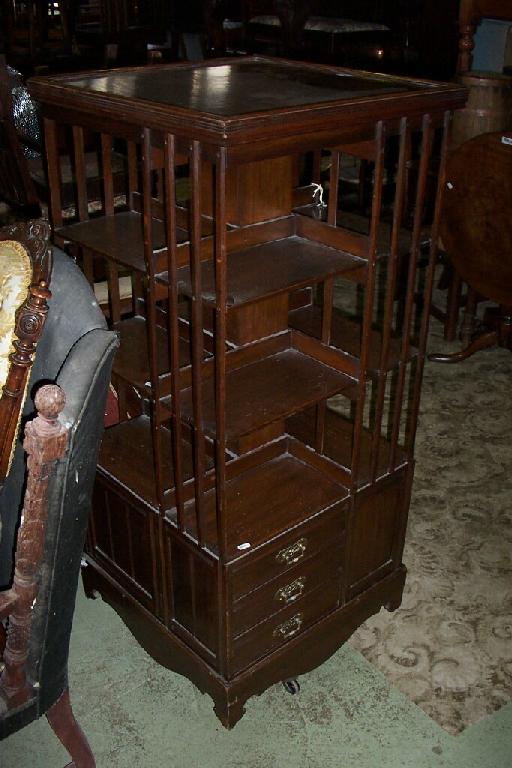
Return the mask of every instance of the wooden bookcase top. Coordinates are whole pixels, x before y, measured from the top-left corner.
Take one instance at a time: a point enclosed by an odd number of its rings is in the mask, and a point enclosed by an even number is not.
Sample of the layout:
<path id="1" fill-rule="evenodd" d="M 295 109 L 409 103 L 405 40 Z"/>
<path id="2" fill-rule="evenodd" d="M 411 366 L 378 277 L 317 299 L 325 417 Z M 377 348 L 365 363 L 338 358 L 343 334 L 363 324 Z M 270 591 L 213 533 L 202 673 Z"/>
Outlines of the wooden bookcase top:
<path id="1" fill-rule="evenodd" d="M 465 103 L 465 89 L 457 85 L 430 82 L 264 57 L 243 57 L 195 63 L 176 64 L 35 78 L 30 81 L 30 90 L 46 109 L 57 108 L 70 111 L 91 112 L 96 126 L 103 116 L 127 124 L 171 131 L 182 137 L 192 137 L 227 146 L 249 142 L 253 139 L 274 142 L 285 137 L 305 135 L 316 129 L 322 133 L 339 128 L 340 120 L 348 124 L 372 122 L 376 120 L 457 108 Z"/>

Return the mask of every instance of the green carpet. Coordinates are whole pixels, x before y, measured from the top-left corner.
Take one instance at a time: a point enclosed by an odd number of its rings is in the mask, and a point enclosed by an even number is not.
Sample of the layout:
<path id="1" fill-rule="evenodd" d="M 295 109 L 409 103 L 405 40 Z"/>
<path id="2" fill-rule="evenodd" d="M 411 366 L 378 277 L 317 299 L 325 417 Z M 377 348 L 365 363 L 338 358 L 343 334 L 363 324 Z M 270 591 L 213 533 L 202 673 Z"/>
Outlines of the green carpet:
<path id="1" fill-rule="evenodd" d="M 512 765 L 512 704 L 455 737 L 447 733 L 386 681 L 385 677 L 348 644 L 317 670 L 301 678 L 302 690 L 292 697 L 279 685 L 248 701 L 246 715 L 230 733 L 222 728 L 213 712 L 210 698 L 199 693 L 189 681 L 158 666 L 141 649 L 115 613 L 100 600 L 87 601 L 80 588 L 73 633 L 70 662 L 70 684 L 75 713 L 88 736 L 99 768 L 155 768 L 164 765 L 175 768 L 347 768 L 429 768 L 434 765 L 449 768 L 505 768 Z M 66 755 L 44 718 L 5 740 L 0 747 L 1 768 L 59 768 L 66 763 Z"/>

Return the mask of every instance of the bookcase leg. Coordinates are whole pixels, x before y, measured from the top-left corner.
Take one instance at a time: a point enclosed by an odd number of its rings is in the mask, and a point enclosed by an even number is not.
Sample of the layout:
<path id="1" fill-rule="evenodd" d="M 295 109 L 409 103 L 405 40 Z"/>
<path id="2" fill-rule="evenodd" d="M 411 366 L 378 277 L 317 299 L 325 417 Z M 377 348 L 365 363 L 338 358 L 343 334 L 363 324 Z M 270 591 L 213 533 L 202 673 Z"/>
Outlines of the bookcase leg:
<path id="1" fill-rule="evenodd" d="M 223 701 L 217 699 L 214 706 L 214 712 L 225 727 L 229 729 L 233 728 L 245 713 L 245 700 L 237 700 L 233 702 L 229 702 L 226 697 Z"/>

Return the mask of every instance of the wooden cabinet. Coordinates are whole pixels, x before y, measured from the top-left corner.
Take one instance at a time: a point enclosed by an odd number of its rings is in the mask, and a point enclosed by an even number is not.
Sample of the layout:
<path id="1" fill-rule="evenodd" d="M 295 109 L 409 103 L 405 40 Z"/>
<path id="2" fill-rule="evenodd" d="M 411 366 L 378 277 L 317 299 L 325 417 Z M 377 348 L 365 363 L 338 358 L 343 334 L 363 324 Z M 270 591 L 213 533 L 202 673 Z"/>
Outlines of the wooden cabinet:
<path id="1" fill-rule="evenodd" d="M 97 475 L 84 575 L 87 590 L 98 589 L 117 609 L 137 637 L 160 662 L 184 674 L 212 696 L 218 716 L 229 727 L 236 723 L 249 696 L 315 667 L 335 651 L 360 623 L 383 606 L 399 605 L 406 571 L 401 561 L 413 468 L 413 443 L 419 402 L 439 212 L 426 233 L 423 216 L 426 180 L 443 169 L 450 113 L 465 101 L 462 88 L 267 59 L 244 59 L 33 80 L 32 87 L 44 110 L 56 239 L 80 256 L 92 275 L 91 261 L 103 260 L 110 283 L 110 317 L 122 340 L 112 379 L 119 398 L 120 421 L 105 432 Z M 349 228 L 338 205 L 339 165 L 344 153 L 373 161 L 373 202 L 366 228 Z M 57 124 L 71 125 L 76 147 L 78 222 L 64 223 L 60 215 L 55 140 Z M 313 188 L 293 188 L 298 157 L 322 150 L 330 165 L 330 199 L 325 208 L 312 200 Z M 83 177 L 83 130 L 97 133 L 105 175 L 103 200 L 88 208 Z M 114 148 L 126 158 L 126 195 L 114 205 L 108 153 Z M 132 276 L 133 303 L 129 314 L 122 313 L 117 278 L 122 269 Z M 408 171 L 412 146 L 421 147 L 415 185 Z M 361 311 L 348 318 L 343 296 L 352 292 Z M 408 198 L 416 201 L 412 228 L 403 232 Z M 394 209 L 383 202 L 384 183 L 395 197 Z"/>

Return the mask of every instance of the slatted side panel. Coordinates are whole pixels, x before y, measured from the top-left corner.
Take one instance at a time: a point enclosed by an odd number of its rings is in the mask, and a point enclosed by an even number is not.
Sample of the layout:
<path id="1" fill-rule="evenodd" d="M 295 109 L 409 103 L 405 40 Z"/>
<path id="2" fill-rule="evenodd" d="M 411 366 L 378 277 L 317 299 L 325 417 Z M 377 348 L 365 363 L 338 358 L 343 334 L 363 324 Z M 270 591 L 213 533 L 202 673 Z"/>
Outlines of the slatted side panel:
<path id="1" fill-rule="evenodd" d="M 387 273 L 384 315 L 382 323 L 382 343 L 379 362 L 380 375 L 376 387 L 376 397 L 369 472 L 371 482 L 375 481 L 379 464 L 379 454 L 388 377 L 389 349 L 393 327 L 399 255 L 399 241 L 403 220 L 406 197 L 407 169 L 407 153 L 409 145 L 409 131 L 407 119 L 403 117 L 400 127 L 400 137 L 395 195 L 389 258 L 387 268 Z"/>
<path id="2" fill-rule="evenodd" d="M 406 287 L 405 294 L 406 298 L 402 321 L 402 339 L 400 355 L 400 361 L 394 398 L 394 407 L 391 438 L 390 469 L 394 468 L 397 458 L 397 451 L 399 443 L 404 405 L 407 401 L 406 383 L 409 372 L 410 348 L 413 329 L 418 262 L 420 256 L 427 178 L 430 166 L 433 138 L 433 129 L 431 115 L 425 115 L 423 119 L 421 149 L 419 161 L 418 176 L 416 191 L 410 253 L 407 269 Z"/>
<path id="3" fill-rule="evenodd" d="M 216 482 L 216 518 L 218 545 L 220 556 L 218 566 L 218 599 L 219 613 L 218 634 L 219 664 L 221 673 L 225 673 L 227 661 L 227 650 L 230 634 L 230 614 L 227 610 L 227 582 L 224 564 L 227 560 L 228 540 L 228 524 L 225 487 L 226 477 L 226 342 L 227 304 L 226 227 L 226 182 L 227 166 L 225 149 L 221 148 L 218 155 L 215 176 L 215 277 L 216 295 L 215 318 L 215 394 L 216 416 L 215 460 Z"/>
<path id="4" fill-rule="evenodd" d="M 201 192 L 202 176 L 201 145 L 199 141 L 193 141 L 190 165 L 191 175 L 191 218 L 190 263 L 192 290 L 191 309 L 192 330 L 191 341 L 193 416 L 193 425 L 195 486 L 194 490 L 197 539 L 199 546 L 203 546 L 205 539 L 204 487 L 205 464 L 205 438 L 203 426 L 203 409 L 202 396 L 203 390 L 202 367 L 204 355 L 203 324 L 203 307 L 201 295 Z"/>
<path id="5" fill-rule="evenodd" d="M 378 248 L 378 239 L 381 217 L 383 185 L 385 165 L 384 167 L 386 136 L 386 125 L 380 120 L 376 125 L 375 138 L 376 158 L 370 229 L 370 250 L 366 283 L 362 326 L 361 333 L 361 343 L 360 366 L 361 374 L 358 386 L 358 395 L 355 415 L 351 463 L 352 479 L 353 484 L 357 484 L 361 458 L 365 408 L 367 395 L 366 388 L 366 372 L 368 368 L 368 352 L 373 319 L 376 283 L 376 272 Z"/>
<path id="6" fill-rule="evenodd" d="M 424 364 L 429 325 L 429 314 L 428 309 L 431 303 L 435 269 L 437 258 L 439 227 L 442 205 L 442 199 L 445 187 L 446 177 L 446 165 L 449 145 L 452 115 L 448 110 L 444 116 L 443 130 L 440 149 L 440 159 L 437 171 L 437 193 L 436 202 L 431 230 L 431 235 L 428 264 L 423 295 L 424 312 L 421 318 L 418 345 L 419 355 L 412 388 L 410 408 L 408 414 L 406 429 L 406 450 L 409 456 L 413 454 L 417 425 Z"/>

